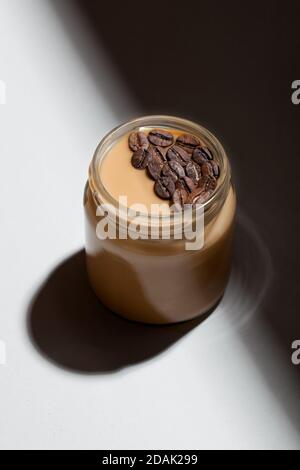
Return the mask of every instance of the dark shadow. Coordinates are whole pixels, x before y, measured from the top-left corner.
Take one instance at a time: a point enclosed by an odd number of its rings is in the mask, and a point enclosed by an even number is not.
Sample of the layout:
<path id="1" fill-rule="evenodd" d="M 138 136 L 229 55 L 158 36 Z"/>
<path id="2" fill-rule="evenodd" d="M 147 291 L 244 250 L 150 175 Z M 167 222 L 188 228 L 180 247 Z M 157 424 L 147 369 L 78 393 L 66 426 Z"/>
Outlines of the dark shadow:
<path id="1" fill-rule="evenodd" d="M 165 350 L 205 319 L 207 315 L 195 320 L 175 325 L 163 326 L 151 326 L 128 321 L 114 314 L 101 304 L 90 287 L 86 272 L 84 251 L 82 250 L 69 258 L 60 265 L 52 272 L 31 303 L 28 313 L 28 330 L 33 343 L 41 353 L 59 366 L 83 373 L 97 373 L 112 372 L 127 366 L 132 365 L 151 358 Z"/>
<path id="2" fill-rule="evenodd" d="M 198 319 L 174 325 L 162 326 L 151 326 L 128 321 L 109 311 L 97 298 L 91 288 L 87 276 L 85 264 L 85 255 L 83 250 L 73 255 L 57 267 L 48 277 L 33 299 L 28 310 L 27 323 L 30 337 L 39 352 L 59 366 L 79 372 L 92 373 L 112 372 L 151 358 L 165 350 L 205 320 L 214 310 L 216 315 L 225 315 L 227 319 L 228 329 L 237 328 L 249 320 L 254 313 L 265 292 L 270 269 L 266 252 L 245 218 L 239 218 L 236 231 L 234 260 L 230 281 L 224 297 L 211 311 Z M 249 260 L 255 258 L 255 264 L 249 267 Z M 222 334 L 227 334 L 223 324 Z M 254 271 L 259 271 L 259 275 L 254 276 Z"/>

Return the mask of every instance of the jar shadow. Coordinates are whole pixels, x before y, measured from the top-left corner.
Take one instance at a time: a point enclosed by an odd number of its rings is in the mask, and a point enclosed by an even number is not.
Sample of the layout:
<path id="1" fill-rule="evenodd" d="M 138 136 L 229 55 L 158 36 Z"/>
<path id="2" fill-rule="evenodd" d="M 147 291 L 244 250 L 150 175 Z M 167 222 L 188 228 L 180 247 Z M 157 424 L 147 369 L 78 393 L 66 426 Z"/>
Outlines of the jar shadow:
<path id="1" fill-rule="evenodd" d="M 249 254 L 261 264 L 265 262 L 259 242 L 250 230 L 244 218 L 238 217 L 235 241 L 235 253 L 232 272 L 228 287 L 221 301 L 206 314 L 194 320 L 172 325 L 147 325 L 129 321 L 113 313 L 102 304 L 91 289 L 86 271 L 84 250 L 79 251 L 60 264 L 48 277 L 31 301 L 27 314 L 27 330 L 32 343 L 43 356 L 58 366 L 79 373 L 110 373 L 152 358 L 166 350 L 205 320 L 210 317 L 209 325 L 214 325 L 212 336 L 225 333 L 229 330 L 235 329 L 249 319 L 256 310 L 266 288 L 259 277 L 253 271 L 251 263 L 245 263 L 245 253 Z M 227 328 L 219 319 L 220 315 L 226 318 Z M 264 269 L 259 270 L 265 278 Z M 260 295 L 256 291 L 259 285 Z M 241 309 L 241 291 L 243 302 Z"/>
<path id="2" fill-rule="evenodd" d="M 59 265 L 49 276 L 32 300 L 28 310 L 27 319 L 27 328 L 31 341 L 38 351 L 48 359 L 61 367 L 81 373 L 110 373 L 151 358 L 164 351 L 196 326 L 207 318 L 211 311 L 195 320 L 178 324 L 166 325 L 147 325 L 129 321 L 113 313 L 100 302 L 90 287 L 86 271 L 84 250 L 76 253 Z"/>

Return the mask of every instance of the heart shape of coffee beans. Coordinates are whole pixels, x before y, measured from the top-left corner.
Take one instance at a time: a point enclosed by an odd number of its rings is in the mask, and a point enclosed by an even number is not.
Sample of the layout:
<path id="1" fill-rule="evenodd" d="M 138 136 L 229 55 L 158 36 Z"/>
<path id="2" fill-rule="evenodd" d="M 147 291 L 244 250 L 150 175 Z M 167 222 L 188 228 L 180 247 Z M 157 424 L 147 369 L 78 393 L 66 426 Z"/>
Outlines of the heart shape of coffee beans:
<path id="1" fill-rule="evenodd" d="M 184 133 L 174 141 L 174 137 L 172 133 L 164 129 L 151 129 L 148 134 L 141 131 L 133 132 L 129 135 L 128 144 L 133 153 L 131 160 L 133 167 L 139 170 L 145 170 L 149 176 L 155 181 L 154 188 L 156 195 L 165 200 L 172 200 L 173 203 L 182 207 L 186 204 L 204 203 L 210 198 L 217 186 L 217 179 L 220 175 L 220 170 L 218 165 L 215 161 L 212 153 L 208 147 L 204 146 L 198 138 L 192 134 Z"/>

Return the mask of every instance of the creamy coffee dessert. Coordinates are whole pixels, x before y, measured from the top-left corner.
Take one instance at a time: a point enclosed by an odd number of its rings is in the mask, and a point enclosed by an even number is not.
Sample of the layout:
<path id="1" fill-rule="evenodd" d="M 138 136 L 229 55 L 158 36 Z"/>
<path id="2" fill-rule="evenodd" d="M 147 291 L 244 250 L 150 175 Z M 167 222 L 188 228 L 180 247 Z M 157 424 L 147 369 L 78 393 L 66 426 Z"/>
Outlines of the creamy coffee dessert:
<path id="1" fill-rule="evenodd" d="M 150 116 L 132 121 L 114 130 L 100 144 L 91 163 L 89 179 L 85 189 L 86 242 L 87 268 L 92 287 L 99 298 L 108 308 L 129 319 L 149 323 L 172 323 L 190 319 L 209 311 L 220 299 L 226 286 L 230 270 L 232 239 L 236 201 L 234 190 L 231 183 L 230 166 L 223 148 L 214 136 L 197 124 L 178 118 L 159 116 Z M 187 251 L 184 237 L 178 239 L 171 235 L 169 239 L 128 237 L 98 238 L 97 229 L 104 213 L 101 209 L 109 202 L 120 216 L 113 223 L 118 226 L 123 222 L 117 203 L 120 197 L 126 197 L 126 204 L 130 207 L 134 204 L 143 204 L 149 211 L 153 204 L 162 205 L 169 211 L 184 211 L 189 207 L 200 204 L 204 213 L 204 243 L 200 250 Z M 166 219 L 168 224 L 172 224 L 172 219 Z M 151 226 L 152 220 L 146 219 Z"/>

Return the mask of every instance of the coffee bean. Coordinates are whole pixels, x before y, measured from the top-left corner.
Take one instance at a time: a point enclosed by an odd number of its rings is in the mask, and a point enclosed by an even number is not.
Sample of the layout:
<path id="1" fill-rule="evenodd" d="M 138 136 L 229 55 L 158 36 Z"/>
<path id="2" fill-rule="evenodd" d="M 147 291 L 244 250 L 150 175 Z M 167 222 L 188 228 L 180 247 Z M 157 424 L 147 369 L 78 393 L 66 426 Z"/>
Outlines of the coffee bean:
<path id="1" fill-rule="evenodd" d="M 149 142 L 146 135 L 142 132 L 132 132 L 129 136 L 128 142 L 129 144 L 130 149 L 134 152 L 135 152 L 140 149 L 148 149 L 149 145 Z"/>
<path id="2" fill-rule="evenodd" d="M 216 179 L 214 177 L 206 176 L 202 176 L 200 180 L 199 179 L 198 187 L 193 190 L 188 199 L 188 203 L 195 204 L 196 202 L 199 203 L 203 203 L 207 201 L 213 193 L 217 185 Z"/>
<path id="3" fill-rule="evenodd" d="M 182 147 L 190 154 L 192 153 L 194 149 L 200 145 L 200 141 L 198 138 L 191 134 L 184 134 L 180 136 L 179 136 L 176 141 L 176 144 Z"/>
<path id="4" fill-rule="evenodd" d="M 185 172 L 184 169 L 180 163 L 179 163 L 175 160 L 170 160 L 168 163 L 168 164 L 171 169 L 175 173 L 177 177 L 182 178 L 185 176 Z"/>
<path id="5" fill-rule="evenodd" d="M 217 182 L 215 178 L 210 176 L 202 176 L 197 187 L 201 189 L 202 188 L 205 190 L 215 190 L 216 186 L 217 186 Z"/>
<path id="6" fill-rule="evenodd" d="M 210 163 L 212 167 L 213 173 L 216 178 L 218 178 L 220 174 L 220 170 L 218 165 L 213 159 Z"/>
<path id="7" fill-rule="evenodd" d="M 186 176 L 181 180 L 184 182 L 185 186 L 188 190 L 190 192 L 191 192 L 195 189 L 195 185 L 193 181 L 190 177 Z"/>
<path id="8" fill-rule="evenodd" d="M 169 199 L 170 197 L 170 195 L 168 191 L 163 184 L 160 178 L 155 182 L 154 189 L 154 190 L 158 197 L 162 198 L 163 199 Z"/>
<path id="9" fill-rule="evenodd" d="M 173 142 L 173 135 L 169 132 L 164 130 L 158 129 L 154 129 L 149 132 L 148 137 L 149 140 L 152 144 L 163 147 L 170 146 Z"/>
<path id="10" fill-rule="evenodd" d="M 204 191 L 204 188 L 199 188 L 201 187 L 197 188 L 192 192 L 192 193 L 188 195 L 188 203 L 194 204 L 195 202 Z"/>
<path id="11" fill-rule="evenodd" d="M 182 188 L 177 188 L 173 194 L 172 198 L 173 202 L 177 208 L 182 208 L 187 201 L 188 197 L 188 194 L 186 190 Z"/>
<path id="12" fill-rule="evenodd" d="M 162 147 L 150 145 L 150 146 L 148 149 L 151 155 L 152 156 L 156 157 L 156 156 L 160 158 L 162 162 L 166 162 L 167 160 L 166 156 L 167 150 L 167 149 Z"/>
<path id="13" fill-rule="evenodd" d="M 195 197 L 191 203 L 194 204 L 203 204 L 209 200 L 213 192 L 213 190 L 205 190 L 207 191 L 203 191 L 199 196 Z"/>
<path id="14" fill-rule="evenodd" d="M 173 152 L 173 147 L 171 152 L 167 152 L 167 157 L 169 161 L 176 161 L 181 165 L 183 164 L 184 167 L 184 164 L 181 159 L 177 154 Z"/>
<path id="15" fill-rule="evenodd" d="M 162 177 L 161 179 L 163 184 L 166 188 L 171 196 L 172 196 L 175 190 L 175 184 L 172 178 L 170 177 Z"/>
<path id="16" fill-rule="evenodd" d="M 146 149 L 140 149 L 133 153 L 131 160 L 132 165 L 137 169 L 145 169 L 147 166 L 149 161 L 150 155 L 149 151 Z"/>
<path id="17" fill-rule="evenodd" d="M 169 165 L 169 162 L 168 162 L 163 165 L 161 172 L 163 176 L 168 176 L 172 178 L 174 182 L 176 182 L 178 178 L 176 174 L 171 168 Z"/>
<path id="18" fill-rule="evenodd" d="M 201 148 L 197 148 L 193 151 L 192 158 L 198 165 L 201 165 L 207 162 L 208 160 L 206 153 L 203 152 Z"/>
<path id="19" fill-rule="evenodd" d="M 161 177 L 155 182 L 154 189 L 155 192 L 160 198 L 165 199 L 170 199 L 175 190 L 175 184 L 173 180 L 169 177 Z"/>
<path id="20" fill-rule="evenodd" d="M 209 148 L 207 147 L 201 147 L 201 151 L 205 154 L 208 160 L 212 160 L 213 159 L 213 155 Z"/>
<path id="21" fill-rule="evenodd" d="M 192 161 L 188 163 L 185 169 L 186 175 L 191 178 L 196 186 L 201 176 L 201 170 L 200 166 L 196 163 Z"/>
<path id="22" fill-rule="evenodd" d="M 206 202 L 213 194 L 215 189 L 216 189 L 217 183 L 215 178 L 208 177 L 208 178 L 204 186 L 204 189 L 198 197 L 196 201 L 196 203 L 200 203 L 202 204 Z"/>
<path id="23" fill-rule="evenodd" d="M 158 156 L 153 156 L 151 157 L 150 157 L 147 168 L 148 175 L 153 179 L 156 180 L 160 177 L 163 164 L 161 160 L 160 160 Z"/>
<path id="24" fill-rule="evenodd" d="M 155 147 L 151 145 L 148 150 L 149 152 L 149 159 L 147 169 L 148 174 L 152 179 L 156 180 L 160 177 L 162 168 L 165 160 L 164 161 L 165 155 L 164 157 L 163 153 L 159 147 Z"/>
<path id="25" fill-rule="evenodd" d="M 209 178 L 209 180 L 206 185 L 207 190 L 208 189 L 211 189 L 213 191 L 216 189 L 217 185 L 217 183 L 216 178 Z"/>
<path id="26" fill-rule="evenodd" d="M 195 190 L 195 186 L 196 187 L 191 178 L 184 176 L 184 177 L 179 179 L 176 183 L 176 189 L 181 188 L 185 190 L 189 193 L 190 193 Z"/>
<path id="27" fill-rule="evenodd" d="M 207 176 L 214 177 L 214 174 L 213 169 L 211 163 L 207 161 L 201 166 L 201 171 L 203 176 Z"/>
<path id="28" fill-rule="evenodd" d="M 175 145 L 170 148 L 169 148 L 167 152 L 167 156 L 168 160 L 173 161 L 173 160 L 177 161 L 180 165 L 184 166 L 190 161 L 190 157 L 189 155 L 184 149 L 177 145 Z"/>

